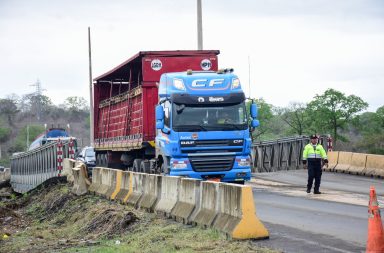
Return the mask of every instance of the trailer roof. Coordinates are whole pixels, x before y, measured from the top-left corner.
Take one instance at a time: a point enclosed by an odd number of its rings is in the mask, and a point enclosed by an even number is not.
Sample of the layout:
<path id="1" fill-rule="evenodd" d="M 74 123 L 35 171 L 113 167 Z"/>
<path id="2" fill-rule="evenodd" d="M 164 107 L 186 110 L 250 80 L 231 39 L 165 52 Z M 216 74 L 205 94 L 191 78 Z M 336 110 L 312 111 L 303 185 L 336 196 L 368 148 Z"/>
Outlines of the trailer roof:
<path id="1" fill-rule="evenodd" d="M 176 50 L 174 51 L 141 51 L 124 62 L 117 66 L 111 70 L 93 79 L 94 81 L 107 80 L 114 80 L 119 78 L 129 71 L 130 65 L 135 64 L 141 64 L 141 58 L 148 56 L 167 56 L 172 57 L 183 56 L 206 55 L 210 55 L 214 54 L 217 55 L 221 52 L 218 50 Z"/>

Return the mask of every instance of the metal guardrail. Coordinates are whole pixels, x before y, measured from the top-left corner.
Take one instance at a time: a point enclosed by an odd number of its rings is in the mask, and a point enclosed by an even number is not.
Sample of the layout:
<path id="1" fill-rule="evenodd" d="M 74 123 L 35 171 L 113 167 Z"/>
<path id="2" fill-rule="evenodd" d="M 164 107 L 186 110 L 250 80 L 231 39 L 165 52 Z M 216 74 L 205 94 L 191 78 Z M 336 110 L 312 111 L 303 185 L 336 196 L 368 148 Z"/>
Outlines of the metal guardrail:
<path id="1" fill-rule="evenodd" d="M 29 191 L 49 179 L 55 177 L 60 177 L 63 169 L 62 164 L 64 158 L 74 158 L 74 139 L 70 139 L 72 140 L 52 142 L 35 149 L 16 155 L 11 158 L 11 178 L 10 182 L 14 191 L 21 193 Z"/>
<path id="2" fill-rule="evenodd" d="M 254 142 L 252 145 L 252 153 L 253 167 L 252 172 L 272 172 L 282 170 L 292 170 L 299 169 L 302 164 L 302 154 L 304 146 L 309 143 L 310 139 L 306 136 L 300 136 L 296 137 L 281 138 L 277 140 Z M 328 147 L 327 137 L 321 136 L 319 139 L 320 145 L 321 143 L 326 151 Z"/>

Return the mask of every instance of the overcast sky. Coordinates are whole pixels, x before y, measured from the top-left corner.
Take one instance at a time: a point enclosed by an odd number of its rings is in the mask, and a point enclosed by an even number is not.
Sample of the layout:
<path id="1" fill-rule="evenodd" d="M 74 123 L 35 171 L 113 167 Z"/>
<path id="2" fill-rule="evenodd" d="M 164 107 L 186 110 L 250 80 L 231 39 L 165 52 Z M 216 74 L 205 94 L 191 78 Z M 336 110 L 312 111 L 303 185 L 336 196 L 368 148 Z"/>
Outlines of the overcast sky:
<path id="1" fill-rule="evenodd" d="M 203 29 L 204 49 L 220 49 L 219 67 L 233 67 L 239 76 L 247 96 L 264 98 L 267 102 L 276 106 L 286 106 L 291 102 L 310 102 L 316 94 L 321 94 L 328 88 L 333 88 L 348 95 L 355 94 L 370 104 L 369 111 L 374 111 L 384 103 L 384 0 L 202 0 L 203 10 Z M 151 50 L 184 50 L 197 49 L 196 0 L 64 0 L 0 0 L 0 98 L 12 93 L 20 95 L 33 92 L 36 88 L 31 86 L 38 78 L 45 90 L 43 94 L 49 96 L 55 104 L 60 104 L 67 96 L 82 96 L 89 100 L 88 81 L 88 54 L 87 27 L 91 26 L 93 57 L 93 77 L 99 76 L 140 51 Z"/>

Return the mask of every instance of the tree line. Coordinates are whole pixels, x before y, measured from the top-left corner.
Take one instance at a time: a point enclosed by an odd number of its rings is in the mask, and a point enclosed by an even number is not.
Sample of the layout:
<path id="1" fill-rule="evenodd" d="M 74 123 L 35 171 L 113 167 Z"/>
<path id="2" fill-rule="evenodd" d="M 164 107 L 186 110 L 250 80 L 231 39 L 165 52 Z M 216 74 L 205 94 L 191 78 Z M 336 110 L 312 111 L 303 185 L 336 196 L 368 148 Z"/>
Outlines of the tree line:
<path id="1" fill-rule="evenodd" d="M 384 154 L 384 104 L 374 112 L 364 112 L 368 107 L 368 103 L 353 94 L 348 96 L 341 92 L 333 89 L 328 89 L 323 94 L 317 95 L 308 103 L 292 102 L 286 107 L 277 107 L 270 104 L 262 98 L 254 99 L 259 108 L 260 126 L 254 131 L 253 136 L 254 141 L 272 140 L 283 137 L 309 135 L 315 133 L 323 135 L 330 134 L 333 138 L 336 150 Z M 83 97 L 72 96 L 65 99 L 63 104 L 54 105 L 49 97 L 35 93 L 19 96 L 12 94 L 0 100 L 0 165 L 9 164 L 9 158 L 12 153 L 25 151 L 28 145 L 40 134 L 44 131 L 44 125 L 66 128 L 69 123 L 71 135 L 83 140 L 84 144 L 89 144 L 89 131 L 90 127 L 88 102 Z"/>
<path id="2" fill-rule="evenodd" d="M 65 128 L 69 131 L 71 135 L 82 138 L 85 142 L 89 143 L 89 108 L 88 103 L 83 97 L 75 96 L 68 97 L 64 100 L 63 104 L 55 105 L 49 97 L 38 93 L 32 93 L 20 96 L 12 94 L 0 99 L 0 165 L 9 165 L 9 158 L 13 153 L 26 151 L 29 145 L 37 136 L 45 131 L 45 128 L 58 127 Z"/>
<path id="3" fill-rule="evenodd" d="M 259 109 L 259 114 L 260 126 L 255 131 L 253 135 L 254 139 L 259 140 L 272 140 L 280 137 L 291 136 L 298 136 L 316 134 L 325 135 L 329 134 L 332 138 L 334 142 L 334 146 L 336 150 L 371 153 L 374 154 L 384 154 L 384 105 L 380 107 L 374 112 L 364 112 L 368 107 L 368 103 L 355 95 L 348 96 L 341 92 L 334 89 L 327 89 L 323 94 L 317 95 L 307 104 L 299 102 L 292 102 L 286 107 L 276 107 L 268 103 L 263 99 L 256 99 Z"/>

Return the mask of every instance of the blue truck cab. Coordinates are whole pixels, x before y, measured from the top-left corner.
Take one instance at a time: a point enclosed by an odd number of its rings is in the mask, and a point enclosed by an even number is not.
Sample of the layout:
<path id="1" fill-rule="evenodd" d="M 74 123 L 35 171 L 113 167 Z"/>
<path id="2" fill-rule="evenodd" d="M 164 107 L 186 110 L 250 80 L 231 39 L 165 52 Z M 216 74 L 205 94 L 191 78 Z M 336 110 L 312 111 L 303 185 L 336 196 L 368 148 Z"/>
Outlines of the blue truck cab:
<path id="1" fill-rule="evenodd" d="M 252 142 L 249 129 L 259 126 L 256 104 L 251 104 L 251 119 L 249 123 L 249 116 L 246 107 L 246 99 L 239 78 L 234 74 L 232 69 L 214 71 L 191 71 L 172 73 L 166 73 L 161 76 L 158 90 L 159 98 L 159 103 L 156 107 L 156 125 L 157 131 L 155 143 L 156 157 L 163 173 L 175 176 L 182 176 L 205 180 L 211 180 L 242 183 L 251 178 L 251 160 L 250 155 Z"/>

